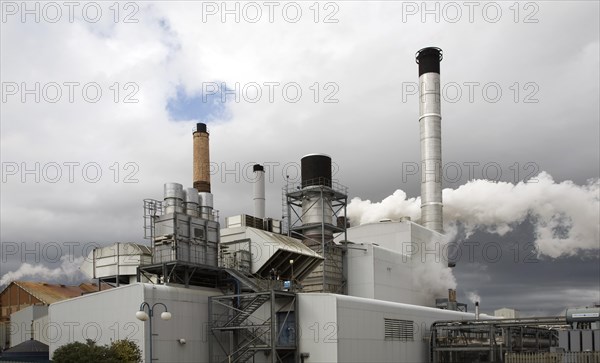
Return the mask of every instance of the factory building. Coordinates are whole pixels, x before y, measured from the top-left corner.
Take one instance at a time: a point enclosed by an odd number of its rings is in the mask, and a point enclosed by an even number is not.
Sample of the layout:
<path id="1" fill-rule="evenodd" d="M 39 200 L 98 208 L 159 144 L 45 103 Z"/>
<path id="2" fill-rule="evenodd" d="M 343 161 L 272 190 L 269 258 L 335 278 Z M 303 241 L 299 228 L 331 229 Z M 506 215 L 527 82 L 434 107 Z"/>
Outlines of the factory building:
<path id="1" fill-rule="evenodd" d="M 98 284 L 92 283 L 84 283 L 74 286 L 41 282 L 19 281 L 13 281 L 0 292 L 0 349 L 7 349 L 31 339 L 37 340 L 45 344 L 49 344 L 43 329 L 48 326 L 48 306 L 53 303 L 96 291 L 100 288 Z M 110 288 L 110 285 L 102 284 L 105 289 Z"/>
<path id="2" fill-rule="evenodd" d="M 439 278 L 435 284 L 422 278 L 433 270 L 451 274 L 452 262 L 446 259 L 442 214 L 440 66 L 442 51 L 438 48 L 424 48 L 415 55 L 419 65 L 421 154 L 424 172 L 421 179 L 421 221 L 390 220 L 350 227 L 346 212 L 348 188 L 332 179 L 332 157 L 324 154 L 310 154 L 301 158 L 301 181 L 284 187 L 285 214 L 281 221 L 265 216 L 265 171 L 261 165 L 254 165 L 254 215 L 229 216 L 221 226 L 211 190 L 209 167 L 210 134 L 206 125 L 200 122 L 193 131 L 193 174 L 192 189 L 175 182 L 164 183 L 162 200 L 144 199 L 144 236 L 151 242 L 147 248 L 132 246 L 125 251 L 119 246 L 98 251 L 85 268 L 89 276 L 113 284 L 115 288 L 55 303 L 49 307 L 49 321 L 56 329 L 50 339 L 50 354 L 65 343 L 92 339 L 103 345 L 117 339 L 130 338 L 142 348 L 144 361 L 199 362 L 404 362 L 503 361 L 505 354 L 549 352 L 559 344 L 558 335 L 547 326 L 568 325 L 568 317 L 533 321 L 505 320 L 479 313 L 478 304 L 474 313 L 466 311 L 466 304 L 456 301 L 456 291 Z M 572 314 L 581 323 L 600 319 L 593 308 Z"/>

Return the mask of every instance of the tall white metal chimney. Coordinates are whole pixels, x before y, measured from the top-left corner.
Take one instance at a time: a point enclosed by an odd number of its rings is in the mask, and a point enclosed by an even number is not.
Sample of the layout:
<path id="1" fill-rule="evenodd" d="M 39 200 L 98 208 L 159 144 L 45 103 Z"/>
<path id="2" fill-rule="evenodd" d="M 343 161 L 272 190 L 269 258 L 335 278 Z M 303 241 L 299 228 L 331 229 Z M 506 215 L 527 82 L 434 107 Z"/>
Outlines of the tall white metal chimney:
<path id="1" fill-rule="evenodd" d="M 254 217 L 264 219 L 265 217 L 265 175 L 264 168 L 261 164 L 256 164 L 252 167 L 255 175 L 254 186 Z"/>
<path id="2" fill-rule="evenodd" d="M 419 115 L 421 155 L 421 224 L 425 227 L 443 233 L 442 184 L 441 119 L 440 74 L 440 62 L 443 57 L 442 49 L 434 47 L 420 49 L 416 54 L 416 61 L 419 65 L 419 100 L 420 110 Z"/>

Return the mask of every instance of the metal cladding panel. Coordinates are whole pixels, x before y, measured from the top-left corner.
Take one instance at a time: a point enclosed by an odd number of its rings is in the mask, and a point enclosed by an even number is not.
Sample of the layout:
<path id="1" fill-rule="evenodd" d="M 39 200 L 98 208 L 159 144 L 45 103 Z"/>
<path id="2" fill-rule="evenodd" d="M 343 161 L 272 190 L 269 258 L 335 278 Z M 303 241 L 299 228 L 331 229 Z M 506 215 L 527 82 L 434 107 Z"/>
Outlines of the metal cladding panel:
<path id="1" fill-rule="evenodd" d="M 145 362 L 149 362 L 148 335 L 149 323 L 134 318 L 142 302 L 147 302 L 151 306 L 159 302 L 165 304 L 173 317 L 167 321 L 160 319 L 160 314 L 164 311 L 162 305 L 155 305 L 153 322 L 153 346 L 154 360 L 160 362 L 208 362 L 208 344 L 206 327 L 208 326 L 208 296 L 222 295 L 218 289 L 194 289 L 171 286 L 135 283 L 134 284 L 95 293 L 51 305 L 49 309 L 50 320 L 59 330 L 57 335 L 50 344 L 50 356 L 61 345 L 75 341 L 85 342 L 85 337 L 96 338 L 98 345 L 110 344 L 111 340 L 128 338 L 139 344 Z M 176 343 L 179 338 L 184 338 L 187 344 L 183 345 Z"/>
<path id="2" fill-rule="evenodd" d="M 582 351 L 581 350 L 581 331 L 579 330 L 571 330 L 570 332 L 569 330 L 570 338 L 570 350 L 574 352 Z"/>
<path id="3" fill-rule="evenodd" d="M 33 329 L 34 339 L 39 341 L 47 345 L 49 344 L 47 333 L 49 329 L 48 312 L 48 306 L 44 305 L 40 306 L 32 305 L 10 315 L 10 346 L 13 347 L 32 338 L 32 322 L 33 324 Z M 4 342 L 5 341 L 1 341 L 3 346 Z"/>
<path id="4" fill-rule="evenodd" d="M 591 330 L 583 330 L 581 331 L 582 335 L 581 338 L 582 350 L 585 351 L 593 351 L 594 346 L 593 337 L 593 331 Z"/>
<path id="5" fill-rule="evenodd" d="M 302 334 L 299 335 L 299 353 L 310 353 L 309 362 L 344 362 L 338 358 L 338 343 L 337 336 L 338 332 L 336 295 L 315 293 L 305 294 L 297 294 L 299 310 L 297 318 L 299 330 Z M 372 361 L 367 359 L 365 362 Z"/>
<path id="6" fill-rule="evenodd" d="M 594 337 L 594 351 L 600 352 L 600 328 L 599 330 L 595 330 L 593 331 Z"/>
<path id="7" fill-rule="evenodd" d="M 304 333 L 300 336 L 300 352 L 310 353 L 310 361 L 319 362 L 347 362 L 351 363 L 378 362 L 428 362 L 428 342 L 423 338 L 429 336 L 429 328 L 433 322 L 440 320 L 474 320 L 474 314 L 438 309 L 341 295 L 313 293 L 298 293 L 300 330 Z M 411 321 L 414 327 L 413 331 L 414 339 L 405 341 L 385 339 L 385 318 Z"/>
<path id="8" fill-rule="evenodd" d="M 137 267 L 143 264 L 150 263 L 152 252 L 150 247 L 133 243 L 116 243 L 111 245 L 95 249 L 89 252 L 86 259 L 81 263 L 80 270 L 90 278 L 99 278 L 120 275 L 124 276 L 127 275 L 137 276 Z"/>
<path id="9" fill-rule="evenodd" d="M 49 308 L 49 319 L 53 328 L 48 330 L 50 345 L 50 357 L 58 347 L 74 341 L 85 342 L 85 337 L 95 340 L 98 345 L 109 345 L 113 340 L 128 338 L 136 342 L 142 351 L 146 350 L 147 325 L 135 318 L 135 314 L 144 298 L 142 284 L 133 284 L 106 290 L 51 304 Z"/>
<path id="10" fill-rule="evenodd" d="M 402 253 L 406 253 L 412 241 L 412 229 L 415 224 L 409 221 L 403 221 L 401 222 L 377 222 L 364 224 L 347 229 L 347 237 L 349 241 L 356 243 L 376 243 L 382 247 Z"/>
<path id="11" fill-rule="evenodd" d="M 565 351 L 569 351 L 570 350 L 569 343 L 569 334 L 570 332 L 566 330 L 560 330 L 558 331 L 559 341 L 559 347 L 565 350 Z"/>
<path id="12" fill-rule="evenodd" d="M 177 261 L 194 263 L 212 266 L 217 266 L 218 262 L 218 232 L 219 226 L 218 222 L 199 218 L 183 214 L 172 214 L 159 217 L 156 223 L 156 236 L 161 238 L 157 239 L 154 244 L 153 263 L 159 263 Z M 175 230 L 175 225 L 177 230 L 177 239 L 175 242 L 173 234 Z"/>
<path id="13" fill-rule="evenodd" d="M 370 244 L 354 245 L 347 253 L 347 281 L 348 295 L 409 304 L 414 304 L 433 307 L 434 302 L 416 281 L 413 269 L 413 262 L 410 257 L 391 250 Z"/>
<path id="14" fill-rule="evenodd" d="M 312 154 L 304 156 L 301 160 L 301 172 L 302 186 L 304 187 L 314 185 L 322 185 L 331 187 L 332 172 L 331 161 L 331 157 L 323 154 Z"/>

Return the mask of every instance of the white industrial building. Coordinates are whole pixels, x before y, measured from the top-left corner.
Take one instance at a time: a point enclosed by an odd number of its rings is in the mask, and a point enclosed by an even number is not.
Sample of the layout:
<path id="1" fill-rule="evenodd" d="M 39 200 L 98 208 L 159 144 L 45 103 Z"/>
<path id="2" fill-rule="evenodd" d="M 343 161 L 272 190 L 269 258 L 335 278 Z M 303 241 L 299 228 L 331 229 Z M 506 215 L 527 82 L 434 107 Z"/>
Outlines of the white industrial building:
<path id="1" fill-rule="evenodd" d="M 29 340 L 34 339 L 43 343 L 49 345 L 48 335 L 47 332 L 50 326 L 48 316 L 48 305 L 31 305 L 12 314 L 10 318 L 11 320 L 10 338 L 11 346 L 15 346 Z"/>
<path id="2" fill-rule="evenodd" d="M 151 247 L 128 246 L 127 252 L 119 247 L 94 252 L 84 267 L 89 276 L 119 287 L 52 304 L 49 308 L 49 324 L 57 329 L 49 338 L 50 354 L 64 344 L 89 338 L 103 344 L 126 338 L 136 341 L 142 350 L 145 361 L 174 362 L 411 362 L 486 361 L 502 359 L 504 352 L 547 351 L 555 345 L 554 335 L 545 328 L 515 328 L 520 322 L 497 320 L 493 317 L 466 312 L 466 305 L 456 301 L 456 292 L 445 277 L 452 275 L 442 228 L 441 174 L 424 173 L 421 185 L 422 215 L 418 224 L 407 218 L 396 221 L 387 220 L 351 227 L 346 217 L 347 189 L 332 179 L 330 156 L 310 153 L 301 159 L 301 183 L 285 186 L 286 210 L 283 221 L 265 218 L 264 167 L 255 165 L 256 181 L 254 187 L 255 215 L 230 216 L 221 229 L 211 193 L 209 167 L 209 135 L 205 124 L 199 123 L 193 133 L 194 173 L 193 188 L 185 188 L 179 183 L 165 183 L 163 200 L 144 199 L 144 230 Z M 421 89 L 420 98 L 421 152 L 425 170 L 441 170 L 441 129 L 439 69 L 442 54 L 439 48 L 425 48 L 417 53 Z M 575 319 L 590 319 L 589 314 Z"/>

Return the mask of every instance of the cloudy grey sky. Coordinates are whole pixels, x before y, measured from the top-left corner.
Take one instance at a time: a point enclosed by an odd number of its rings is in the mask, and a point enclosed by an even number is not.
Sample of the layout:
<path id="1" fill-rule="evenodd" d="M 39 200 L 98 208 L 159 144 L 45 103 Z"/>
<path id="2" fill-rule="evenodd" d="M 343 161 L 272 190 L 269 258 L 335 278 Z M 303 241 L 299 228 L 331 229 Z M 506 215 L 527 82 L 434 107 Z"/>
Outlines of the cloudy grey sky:
<path id="1" fill-rule="evenodd" d="M 467 228 L 455 236 L 459 242 L 530 243 L 543 263 L 504 268 L 484 260 L 459 264 L 455 272 L 460 291 L 478 293 L 488 306 L 512 306 L 530 313 L 554 313 L 569 305 L 584 305 L 600 300 L 598 208 L 598 180 L 600 169 L 599 3 L 587 1 L 518 2 L 272 2 L 132 2 L 115 5 L 111 2 L 29 3 L 2 1 L 0 73 L 2 85 L 0 158 L 2 165 L 0 237 L 3 245 L 0 275 L 14 270 L 37 253 L 45 264 L 57 263 L 42 247 L 56 241 L 67 254 L 67 242 L 108 244 L 117 241 L 143 242 L 142 199 L 160 198 L 164 181 L 192 186 L 192 128 L 197 121 L 207 122 L 211 135 L 212 182 L 216 208 L 225 216 L 252 212 L 251 164 L 258 162 L 267 164 L 267 214 L 281 217 L 281 190 L 287 176 L 298 178 L 300 157 L 318 151 L 333 156 L 336 179 L 348 186 L 356 217 L 366 220 L 401 214 L 418 215 L 419 177 L 408 170 L 419 162 L 419 140 L 416 50 L 433 45 L 445 51 L 441 66 L 444 181 L 448 229 L 459 223 Z M 476 178 L 510 183 L 467 183 Z M 533 177 L 537 185 L 511 186 Z M 42 246 L 28 256 L 25 246 Z M 533 306 L 543 298 L 543 309 Z M 387 205 L 372 204 L 387 199 Z"/>

